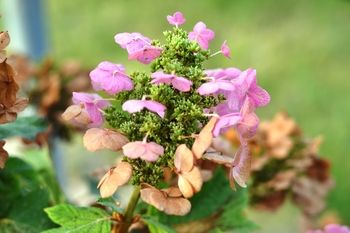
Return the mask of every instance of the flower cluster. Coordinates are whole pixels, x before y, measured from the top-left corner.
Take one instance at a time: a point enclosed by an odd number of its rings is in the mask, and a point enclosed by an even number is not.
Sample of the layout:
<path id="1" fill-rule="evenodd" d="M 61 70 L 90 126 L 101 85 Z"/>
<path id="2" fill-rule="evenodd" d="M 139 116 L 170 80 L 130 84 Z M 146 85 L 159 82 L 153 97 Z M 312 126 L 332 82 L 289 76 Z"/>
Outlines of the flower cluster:
<path id="1" fill-rule="evenodd" d="M 150 64 L 151 72 L 135 72 L 128 74 L 124 66 L 106 61 L 102 62 L 90 74 L 92 86 L 97 91 L 103 91 L 117 102 L 110 104 L 97 95 L 82 93 L 73 93 L 73 104 L 63 115 L 64 119 L 88 125 L 90 128 L 84 136 L 84 145 L 90 150 L 95 151 L 106 148 L 116 151 L 121 150 L 124 156 L 122 164 L 110 170 L 102 179 L 99 185 L 102 197 L 111 196 L 119 186 L 131 179 L 132 185 L 141 185 L 141 197 L 144 201 L 169 214 L 184 215 L 190 211 L 190 203 L 185 199 L 191 197 L 201 189 L 203 181 L 202 172 L 196 165 L 198 160 L 209 159 L 215 162 L 222 163 L 231 168 L 231 187 L 235 189 L 233 179 L 243 188 L 249 177 L 251 153 L 245 140 L 255 135 L 259 122 L 255 109 L 269 103 L 270 97 L 266 91 L 257 85 L 256 72 L 253 68 L 242 71 L 236 68 L 205 70 L 202 63 L 220 52 L 230 59 L 230 50 L 225 40 L 220 51 L 212 54 L 208 49 L 210 40 L 214 39 L 215 34 L 202 22 L 197 23 L 190 33 L 178 27 L 187 21 L 179 11 L 172 16 L 167 17 L 168 22 L 175 26 L 172 31 L 165 31 L 166 44 L 162 45 L 158 40 L 152 40 L 138 33 L 119 33 L 114 38 L 116 43 L 128 52 L 128 60 L 136 60 L 144 64 Z M 239 135 L 241 146 L 233 159 L 227 159 L 212 147 L 213 138 L 217 138 L 231 127 L 235 128 Z M 157 189 L 159 182 L 163 179 L 164 169 L 169 169 L 178 175 L 177 187 L 159 190 Z M 100 127 L 105 119 L 114 130 L 95 128 Z M 118 180 L 117 176 L 124 177 Z"/>
<path id="2" fill-rule="evenodd" d="M 337 224 L 330 224 L 324 227 L 324 231 L 320 230 L 310 230 L 306 232 L 308 233 L 350 233 L 350 231 L 349 227 L 345 226 L 341 226 Z"/>

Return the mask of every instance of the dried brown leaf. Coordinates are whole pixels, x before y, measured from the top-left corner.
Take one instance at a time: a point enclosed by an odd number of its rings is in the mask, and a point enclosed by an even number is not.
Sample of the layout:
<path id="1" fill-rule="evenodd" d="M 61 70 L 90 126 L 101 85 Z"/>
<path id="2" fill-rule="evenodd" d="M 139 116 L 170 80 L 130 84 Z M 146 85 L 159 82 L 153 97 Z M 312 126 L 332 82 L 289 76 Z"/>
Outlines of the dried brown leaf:
<path id="1" fill-rule="evenodd" d="M 1 62 L 5 61 L 6 57 L 6 51 L 4 50 L 0 50 L 0 62 Z"/>
<path id="2" fill-rule="evenodd" d="M 297 174 L 297 170 L 293 169 L 289 169 L 291 170 L 282 171 L 277 173 L 273 178 L 273 179 L 268 182 L 267 182 L 266 186 L 270 188 L 273 188 L 278 191 L 282 190 L 286 190 L 290 188 L 293 181 Z"/>
<path id="3" fill-rule="evenodd" d="M 19 88 L 18 84 L 14 81 L 14 77 L 13 79 L 14 73 L 12 67 L 6 63 L 6 59 L 4 62 L 0 63 L 0 104 L 2 104 L 7 108 L 8 108 L 12 107 L 16 100 L 16 93 L 18 92 Z"/>
<path id="4" fill-rule="evenodd" d="M 8 156 L 9 156 L 7 151 L 3 148 L 5 144 L 5 141 L 4 140 L 0 140 L 0 168 L 3 169 L 8 158 Z"/>
<path id="5" fill-rule="evenodd" d="M 212 117 L 208 123 L 204 126 L 199 135 L 195 136 L 195 141 L 192 147 L 192 150 L 193 154 L 196 159 L 200 159 L 203 155 L 204 152 L 208 149 L 212 142 L 213 137 L 212 132 L 213 129 L 218 119 L 217 117 Z"/>
<path id="6" fill-rule="evenodd" d="M 108 149 L 113 151 L 117 151 L 121 150 L 123 146 L 127 144 L 130 141 L 124 135 L 117 131 L 107 129 L 93 128 L 88 130 L 87 130 L 83 138 L 83 141 L 84 145 L 88 150 L 93 151 L 97 151 L 103 149 Z"/>
<path id="7" fill-rule="evenodd" d="M 22 97 L 18 97 L 16 100 L 16 101 L 12 107 L 10 108 L 6 108 L 4 105 L 0 104 L 0 124 L 3 124 L 15 121 L 17 119 L 17 115 L 18 113 L 23 111 L 28 105 L 29 99 L 27 98 Z"/>

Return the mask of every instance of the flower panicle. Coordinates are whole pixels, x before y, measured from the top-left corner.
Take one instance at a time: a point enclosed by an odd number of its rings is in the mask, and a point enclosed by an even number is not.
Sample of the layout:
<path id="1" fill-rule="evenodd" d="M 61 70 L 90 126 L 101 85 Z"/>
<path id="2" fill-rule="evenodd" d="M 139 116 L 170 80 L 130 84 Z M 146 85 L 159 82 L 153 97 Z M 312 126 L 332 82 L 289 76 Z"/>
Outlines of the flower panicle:
<path id="1" fill-rule="evenodd" d="M 172 16 L 166 16 L 169 23 L 175 26 L 172 31 L 165 31 L 166 44 L 162 45 L 158 40 L 152 40 L 137 32 L 129 32 L 118 33 L 114 38 L 116 43 L 128 53 L 128 58 L 150 66 L 150 71 L 128 73 L 122 64 L 103 61 L 90 74 L 92 87 L 96 91 L 103 91 L 108 95 L 115 98 L 113 104 L 96 94 L 73 93 L 73 104 L 62 116 L 66 120 L 71 120 L 87 125 L 91 128 L 84 137 L 84 145 L 91 151 L 106 149 L 122 152 L 124 156 L 122 162 L 114 168 L 110 169 L 100 182 L 99 187 L 104 197 L 113 195 L 118 186 L 125 184 L 130 180 L 132 184 L 141 185 L 141 197 L 144 201 L 169 214 L 186 215 L 191 208 L 187 199 L 200 191 L 205 178 L 197 165 L 199 160 L 206 159 L 223 164 L 231 168 L 230 176 L 231 186 L 235 190 L 233 179 L 242 187 L 246 187 L 249 176 L 251 153 L 245 140 L 255 135 L 260 120 L 254 110 L 269 103 L 270 97 L 266 91 L 257 85 L 255 70 L 251 68 L 242 71 L 236 68 L 205 70 L 202 64 L 217 53 L 211 54 L 209 48 L 209 41 L 214 39 L 215 33 L 202 22 L 198 22 L 190 33 L 179 27 L 186 21 L 181 12 L 177 12 Z M 233 158 L 226 158 L 213 143 L 230 128 L 236 129 L 242 144 Z M 163 179 L 167 169 L 178 175 L 176 187 L 158 190 L 159 181 Z M 230 50 L 225 40 L 219 52 L 231 59 Z M 114 129 L 100 129 L 105 120 Z M 118 184 L 113 181 L 123 177 Z M 173 208 L 174 204 L 183 208 Z"/>

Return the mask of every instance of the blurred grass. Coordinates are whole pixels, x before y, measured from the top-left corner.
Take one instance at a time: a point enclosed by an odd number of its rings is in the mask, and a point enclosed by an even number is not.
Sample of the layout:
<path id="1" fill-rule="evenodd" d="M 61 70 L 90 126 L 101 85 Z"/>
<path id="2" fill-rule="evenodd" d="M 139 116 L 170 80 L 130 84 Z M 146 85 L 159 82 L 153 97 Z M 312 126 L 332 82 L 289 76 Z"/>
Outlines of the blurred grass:
<path id="1" fill-rule="evenodd" d="M 332 163 L 332 174 L 336 181 L 336 187 L 328 197 L 328 208 L 339 212 L 344 222 L 350 226 L 350 209 L 348 194 L 350 190 L 350 182 L 348 182 L 350 162 L 349 156 L 350 98 L 350 7 L 350 1 L 340 0 L 302 0 L 288 1 L 268 0 L 263 2 L 250 0 L 244 1 L 226 1 L 222 0 L 192 1 L 179 0 L 175 1 L 140 0 L 126 1 L 87 1 L 83 0 L 67 1 L 46 0 L 52 43 L 52 53 L 59 62 L 71 58 L 75 58 L 83 62 L 84 66 L 93 69 L 100 62 L 106 60 L 117 63 L 123 63 L 129 70 L 149 68 L 134 61 L 127 61 L 127 52 L 114 42 L 114 35 L 121 32 L 139 32 L 148 37 L 164 40 L 162 34 L 163 30 L 171 30 L 172 26 L 166 21 L 165 16 L 181 10 L 187 20 L 183 27 L 190 32 L 196 22 L 202 21 L 217 34 L 210 44 L 210 50 L 215 51 L 219 50 L 222 42 L 227 39 L 227 44 L 231 49 L 232 61 L 220 55 L 207 62 L 205 68 L 228 67 L 237 67 L 241 69 L 252 67 L 257 69 L 259 85 L 269 92 L 272 99 L 269 105 L 257 110 L 261 119 L 271 119 L 279 110 L 285 110 L 299 123 L 307 136 L 314 137 L 321 134 L 326 138 L 320 150 Z"/>

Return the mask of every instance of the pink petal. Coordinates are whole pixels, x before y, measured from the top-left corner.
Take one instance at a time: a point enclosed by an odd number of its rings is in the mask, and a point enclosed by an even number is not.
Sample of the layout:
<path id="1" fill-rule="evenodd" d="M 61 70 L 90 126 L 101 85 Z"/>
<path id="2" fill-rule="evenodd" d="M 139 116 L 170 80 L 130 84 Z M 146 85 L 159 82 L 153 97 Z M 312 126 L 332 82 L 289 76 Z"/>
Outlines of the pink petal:
<path id="1" fill-rule="evenodd" d="M 186 20 L 183 16 L 181 12 L 176 12 L 173 16 L 173 17 L 169 15 L 167 17 L 168 22 L 172 25 L 174 25 L 179 26 L 183 24 Z"/>
<path id="2" fill-rule="evenodd" d="M 209 83 L 204 83 L 198 88 L 196 92 L 200 94 L 201 95 L 211 94 L 214 93 L 219 90 L 219 87 L 217 83 L 211 82 L 207 82 Z"/>
<path id="3" fill-rule="evenodd" d="M 125 112 L 126 111 L 132 114 L 132 113 L 141 111 L 145 106 L 145 105 L 144 101 L 140 100 L 129 100 L 123 103 L 122 108 Z"/>
<path id="4" fill-rule="evenodd" d="M 226 40 L 225 40 L 221 47 L 221 50 L 224 56 L 229 57 L 227 58 L 232 59 L 230 55 L 229 56 L 230 52 L 230 48 L 226 45 Z"/>
<path id="5" fill-rule="evenodd" d="M 189 91 L 193 83 L 187 79 L 185 78 L 180 77 L 176 77 L 172 80 L 172 84 L 174 87 L 175 88 L 180 91 L 185 92 Z"/>
<path id="6" fill-rule="evenodd" d="M 132 142 L 128 143 L 122 147 L 123 151 L 123 154 L 128 157 L 132 159 L 134 159 L 138 158 L 146 152 L 146 146 L 145 148 L 143 142 L 139 141 L 135 141 L 137 142 Z"/>
<path id="7" fill-rule="evenodd" d="M 257 115 L 254 113 L 255 107 L 254 103 L 252 102 L 248 99 L 247 98 L 241 110 L 242 119 L 240 123 L 237 125 L 237 129 L 242 138 L 250 138 L 254 136 L 256 134 L 259 123 L 259 119 Z"/>
<path id="8" fill-rule="evenodd" d="M 254 103 L 256 107 L 260 106 L 264 106 L 268 104 L 270 101 L 270 96 L 267 91 L 258 86 L 257 87 L 250 91 L 248 95 L 248 96 Z"/>
<path id="9" fill-rule="evenodd" d="M 166 108 L 165 106 L 160 103 L 159 103 L 155 101 L 149 100 L 145 100 L 144 103 L 144 107 L 148 108 L 149 110 L 157 113 L 163 118 L 164 118 L 164 114 L 165 114 L 164 112 Z"/>
<path id="10" fill-rule="evenodd" d="M 132 42 L 133 38 L 131 34 L 129 33 L 121 33 L 117 34 L 114 38 L 116 43 L 117 43 L 124 49 L 125 49 L 127 44 L 131 42 Z"/>
<path id="11" fill-rule="evenodd" d="M 233 176 L 235 180 L 241 187 L 245 188 L 246 184 L 245 183 L 249 180 L 250 176 L 251 162 L 251 152 L 248 146 L 242 145 L 238 148 L 235 157 L 233 161 L 233 166 L 235 166 L 232 171 L 233 172 Z"/>

